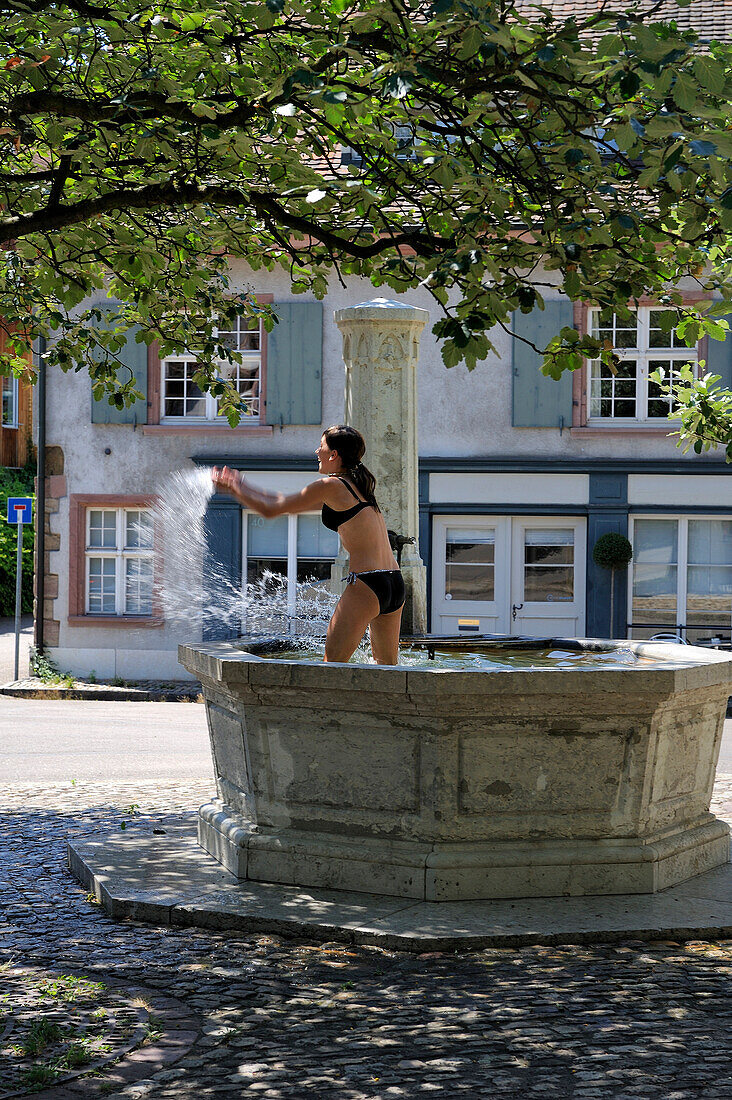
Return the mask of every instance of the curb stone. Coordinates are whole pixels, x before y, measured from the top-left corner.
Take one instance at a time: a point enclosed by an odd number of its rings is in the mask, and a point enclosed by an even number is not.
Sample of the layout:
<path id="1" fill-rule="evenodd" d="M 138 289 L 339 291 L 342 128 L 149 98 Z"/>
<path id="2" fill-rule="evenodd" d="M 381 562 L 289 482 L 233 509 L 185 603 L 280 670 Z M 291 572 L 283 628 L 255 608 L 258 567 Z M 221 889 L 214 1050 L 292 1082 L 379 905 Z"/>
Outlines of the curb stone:
<path id="1" fill-rule="evenodd" d="M 153 682 L 142 682 L 144 686 L 117 686 L 103 682 L 93 684 L 88 682 L 78 681 L 71 687 L 61 687 L 55 684 L 49 685 L 40 680 L 30 678 L 22 680 L 14 681 L 0 686 L 0 694 L 17 698 L 57 700 L 136 701 L 145 701 L 176 702 L 180 701 L 195 702 L 203 702 L 201 685 L 194 681 L 170 682 L 164 686 L 155 686 Z"/>

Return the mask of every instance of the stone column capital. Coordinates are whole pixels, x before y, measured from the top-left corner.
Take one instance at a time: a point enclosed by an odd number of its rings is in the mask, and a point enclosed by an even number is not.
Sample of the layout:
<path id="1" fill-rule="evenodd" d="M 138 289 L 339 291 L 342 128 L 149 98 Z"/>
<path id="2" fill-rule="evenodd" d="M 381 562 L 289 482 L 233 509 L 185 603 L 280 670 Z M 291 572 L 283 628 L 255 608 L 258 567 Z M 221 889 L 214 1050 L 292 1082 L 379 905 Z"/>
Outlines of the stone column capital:
<path id="1" fill-rule="evenodd" d="M 335 311 L 334 315 L 335 321 L 339 328 L 356 323 L 414 325 L 418 325 L 421 332 L 429 317 L 429 312 L 422 308 L 383 298 L 375 299 Z"/>

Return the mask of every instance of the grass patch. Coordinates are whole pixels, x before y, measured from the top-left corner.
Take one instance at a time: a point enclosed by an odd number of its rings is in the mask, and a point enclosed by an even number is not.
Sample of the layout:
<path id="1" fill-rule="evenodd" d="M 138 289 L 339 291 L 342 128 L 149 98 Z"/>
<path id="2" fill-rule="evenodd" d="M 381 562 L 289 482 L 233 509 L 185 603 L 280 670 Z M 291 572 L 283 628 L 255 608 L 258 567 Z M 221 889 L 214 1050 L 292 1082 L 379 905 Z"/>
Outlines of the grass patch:
<path id="1" fill-rule="evenodd" d="M 42 1064 L 35 1064 L 27 1069 L 21 1076 L 21 1081 L 23 1085 L 33 1088 L 39 1088 L 54 1083 L 60 1075 L 60 1072 L 53 1066 Z"/>

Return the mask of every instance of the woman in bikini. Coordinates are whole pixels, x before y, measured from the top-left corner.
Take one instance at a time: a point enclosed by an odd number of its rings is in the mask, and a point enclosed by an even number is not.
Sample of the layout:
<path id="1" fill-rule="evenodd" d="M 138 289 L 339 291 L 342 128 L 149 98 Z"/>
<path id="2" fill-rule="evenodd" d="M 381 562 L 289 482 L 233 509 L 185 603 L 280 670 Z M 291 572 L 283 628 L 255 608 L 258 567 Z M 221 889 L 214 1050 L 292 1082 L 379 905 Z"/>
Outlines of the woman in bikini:
<path id="1" fill-rule="evenodd" d="M 317 452 L 319 473 L 326 475 L 295 494 L 287 495 L 260 490 L 249 484 L 242 474 L 227 467 L 212 469 L 212 479 L 217 489 L 233 496 L 249 509 L 267 518 L 293 513 L 310 512 L 320 508 L 324 525 L 339 534 L 343 547 L 349 553 L 351 572 L 326 632 L 325 662 L 346 662 L 351 658 L 368 627 L 373 657 L 377 664 L 397 665 L 400 627 L 405 595 L 404 582 L 390 545 L 385 522 L 374 497 L 375 479 L 361 461 L 365 448 L 364 437 L 353 427 L 339 425 L 328 428 L 323 434 Z"/>

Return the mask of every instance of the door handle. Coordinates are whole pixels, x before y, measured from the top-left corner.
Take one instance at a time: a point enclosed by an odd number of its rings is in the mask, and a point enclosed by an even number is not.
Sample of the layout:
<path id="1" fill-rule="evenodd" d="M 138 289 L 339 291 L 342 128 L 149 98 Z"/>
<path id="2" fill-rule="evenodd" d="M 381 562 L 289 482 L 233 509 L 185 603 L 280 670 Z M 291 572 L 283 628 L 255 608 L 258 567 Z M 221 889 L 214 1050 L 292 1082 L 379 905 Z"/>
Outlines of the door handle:
<path id="1" fill-rule="evenodd" d="M 512 620 L 515 621 L 517 612 L 523 608 L 523 603 L 518 604 L 512 604 Z"/>

